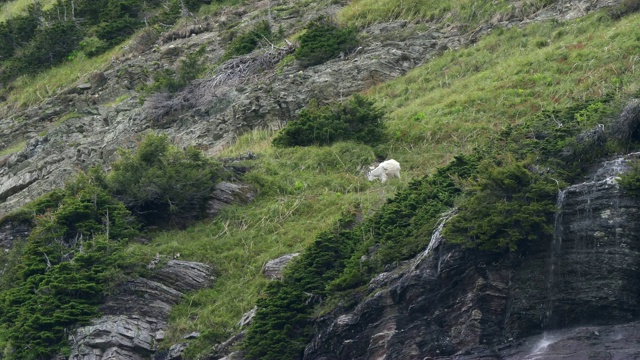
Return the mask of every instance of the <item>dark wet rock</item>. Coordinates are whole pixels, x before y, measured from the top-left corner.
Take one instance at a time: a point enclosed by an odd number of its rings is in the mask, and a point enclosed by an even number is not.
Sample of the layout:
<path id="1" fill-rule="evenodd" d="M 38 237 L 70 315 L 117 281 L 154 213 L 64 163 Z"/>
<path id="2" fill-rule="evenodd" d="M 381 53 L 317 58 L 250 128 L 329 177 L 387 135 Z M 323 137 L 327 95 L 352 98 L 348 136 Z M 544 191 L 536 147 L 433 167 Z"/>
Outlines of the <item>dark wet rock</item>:
<path id="1" fill-rule="evenodd" d="M 24 240 L 30 235 L 31 231 L 31 226 L 30 222 L 20 221 L 7 221 L 0 224 L 0 251 L 7 251 L 13 248 L 14 242 L 18 240 Z"/>
<path id="2" fill-rule="evenodd" d="M 160 351 L 155 354 L 153 358 L 155 360 L 183 360 L 182 354 L 189 344 L 185 342 L 186 343 L 181 343 L 172 345 L 168 350 L 164 351 Z"/>
<path id="3" fill-rule="evenodd" d="M 432 247 L 412 260 L 402 263 L 395 269 L 374 278 L 364 296 L 353 308 L 336 310 L 318 321 L 318 333 L 306 349 L 304 358 L 308 360 L 369 359 L 562 359 L 640 358 L 640 348 L 637 344 L 640 314 L 640 226 L 635 220 L 640 214 L 640 200 L 626 196 L 617 183 L 617 178 L 640 154 L 632 154 L 602 163 L 584 182 L 569 187 L 559 194 L 555 234 L 517 253 L 496 254 L 462 249 L 441 239 Z M 545 347 L 539 345 L 546 341 L 543 334 L 554 339 Z"/>

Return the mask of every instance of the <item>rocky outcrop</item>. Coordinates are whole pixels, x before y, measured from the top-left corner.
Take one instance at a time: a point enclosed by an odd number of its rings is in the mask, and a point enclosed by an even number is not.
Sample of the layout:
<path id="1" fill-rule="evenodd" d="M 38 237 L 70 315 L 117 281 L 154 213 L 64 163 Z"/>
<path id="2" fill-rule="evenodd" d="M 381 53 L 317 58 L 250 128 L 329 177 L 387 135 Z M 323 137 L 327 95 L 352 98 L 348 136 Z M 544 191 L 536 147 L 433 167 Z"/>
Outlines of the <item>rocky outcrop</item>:
<path id="1" fill-rule="evenodd" d="M 434 245 L 413 260 L 401 264 L 394 270 L 377 276 L 371 281 L 367 292 L 354 308 L 338 310 L 319 320 L 317 335 L 307 347 L 304 358 L 308 360 L 365 359 L 539 359 L 640 358 L 640 348 L 635 342 L 639 335 L 640 267 L 640 227 L 635 220 L 640 212 L 640 200 L 626 196 L 616 181 L 618 175 L 627 169 L 629 161 L 639 158 L 640 154 L 632 154 L 602 164 L 582 183 L 568 187 L 559 193 L 555 234 L 545 241 L 536 243 L 519 253 L 496 254 L 464 249 L 446 243 L 437 231 L 432 239 Z"/>
<path id="2" fill-rule="evenodd" d="M 300 255 L 298 252 L 293 254 L 288 254 L 272 260 L 268 261 L 264 266 L 262 270 L 263 274 L 270 280 L 278 280 L 282 279 L 284 270 L 288 263 L 296 257 Z"/>
<path id="3" fill-rule="evenodd" d="M 273 126 L 289 120 L 312 98 L 322 101 L 341 99 L 379 83 L 396 78 L 443 51 L 471 44 L 497 26 L 516 26 L 537 20 L 573 18 L 616 2 L 611 0 L 558 1 L 535 14 L 522 2 L 512 2 L 511 8 L 485 25 L 469 31 L 462 26 L 436 24 L 430 28 L 401 21 L 374 25 L 363 31 L 361 45 L 356 51 L 320 65 L 305 69 L 294 64 L 276 70 L 276 65 L 288 52 L 259 50 L 247 56 L 230 60 L 218 67 L 211 77 L 196 82 L 181 92 L 168 96 L 155 96 L 141 108 L 134 88 L 150 79 L 149 74 L 175 65 L 184 54 L 205 45 L 209 63 L 216 63 L 224 53 L 222 41 L 225 23 L 239 21 L 248 27 L 261 9 L 243 8 L 231 14 L 227 12 L 217 19 L 219 26 L 203 23 L 185 27 L 185 37 L 166 34 L 163 45 L 145 47 L 146 52 L 131 51 L 122 58 L 114 58 L 110 67 L 101 72 L 89 74 L 81 82 L 82 90 L 76 86 L 27 110 L 0 109 L 0 150 L 26 140 L 25 148 L 0 160 L 0 217 L 44 193 L 60 186 L 72 175 L 74 170 L 96 165 L 108 166 L 115 158 L 117 148 L 134 146 L 137 135 L 149 130 L 165 133 L 179 146 L 195 145 L 213 155 L 240 134 L 254 128 Z M 288 29 L 301 26 L 309 17 L 324 13 L 336 13 L 337 5 L 321 9 L 311 6 L 302 14 L 292 4 L 273 2 L 271 15 L 275 25 Z"/>
<path id="4" fill-rule="evenodd" d="M 8 221 L 0 224 L 0 251 L 6 252 L 13 248 L 13 245 L 16 240 L 24 240 L 28 237 L 31 232 L 31 226 L 29 222 L 17 221 Z"/>
<path id="5" fill-rule="evenodd" d="M 96 320 L 90 325 L 79 328 L 69 338 L 72 349 L 69 360 L 104 360 L 109 359 L 140 360 L 147 359 L 157 351 L 157 341 L 162 340 L 171 308 L 181 300 L 185 292 L 196 290 L 211 284 L 213 279 L 210 267 L 200 263 L 174 260 L 170 260 L 167 264 L 154 271 L 149 279 L 139 278 L 127 281 L 112 294 L 100 309 L 104 316 Z M 184 348 L 179 351 L 174 349 L 168 353 L 175 359 Z"/>
<path id="6" fill-rule="evenodd" d="M 237 184 L 224 181 L 217 184 L 216 185 L 212 194 L 211 198 L 207 203 L 206 210 L 209 216 L 216 216 L 225 206 L 233 204 L 245 204 L 252 201 L 258 193 L 250 186 L 245 184 Z"/>

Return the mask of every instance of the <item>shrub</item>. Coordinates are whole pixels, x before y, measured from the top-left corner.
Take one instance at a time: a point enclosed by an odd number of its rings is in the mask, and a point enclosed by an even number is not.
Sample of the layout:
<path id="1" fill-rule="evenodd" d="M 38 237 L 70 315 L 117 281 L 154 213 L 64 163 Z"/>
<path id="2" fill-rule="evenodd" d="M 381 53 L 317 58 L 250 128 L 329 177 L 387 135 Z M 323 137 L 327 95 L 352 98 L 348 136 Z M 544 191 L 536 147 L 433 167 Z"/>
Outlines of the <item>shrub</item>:
<path id="1" fill-rule="evenodd" d="M 475 174 L 480 157 L 476 156 L 459 156 L 446 166 L 440 169 L 433 175 L 412 181 L 407 188 L 400 191 L 373 216 L 353 231 L 362 234 L 370 234 L 358 244 L 352 256 L 347 262 L 344 272 L 327 286 L 333 291 L 353 289 L 367 282 L 372 275 L 382 271 L 385 265 L 410 258 L 425 248 L 428 244 L 442 214 L 454 205 L 454 201 L 462 191 L 453 179 L 467 179 Z M 372 255 L 371 249 L 376 249 Z"/>
<path id="2" fill-rule="evenodd" d="M 124 150 L 120 151 L 120 159 L 112 164 L 112 171 L 105 179 L 110 192 L 146 224 L 161 224 L 169 220 L 184 220 L 201 217 L 206 203 L 216 183 L 221 177 L 221 169 L 219 165 L 204 157 L 200 151 L 191 147 L 182 150 L 170 145 L 167 136 L 150 134 L 144 138 L 135 152 Z"/>
<path id="3" fill-rule="evenodd" d="M 24 244 L 19 245 L 20 251 L 15 254 L 20 260 L 9 262 L 13 267 L 3 274 L 2 284 L 5 289 L 0 295 L 0 329 L 5 345 L 13 349 L 6 352 L 7 359 L 37 359 L 50 358 L 63 349 L 66 339 L 66 331 L 79 324 L 83 324 L 98 315 L 98 308 L 110 283 L 114 281 L 114 275 L 122 272 L 123 267 L 131 266 L 122 254 L 121 247 L 125 240 L 137 234 L 136 226 L 125 206 L 108 195 L 104 189 L 97 185 L 91 176 L 82 175 L 62 190 L 40 199 L 34 208 L 36 215 L 34 229 Z"/>
<path id="4" fill-rule="evenodd" d="M 288 123 L 274 139 L 272 144 L 278 147 L 285 147 L 319 145 L 328 145 L 338 141 L 354 141 L 372 145 L 377 145 L 385 140 L 385 127 L 382 121 L 383 112 L 375 107 L 373 101 L 356 94 L 348 101 L 344 103 L 335 103 L 331 105 L 320 107 L 313 103 L 299 113 L 298 118 Z"/>
<path id="5" fill-rule="evenodd" d="M 619 4 L 614 6 L 610 8 L 609 13 L 613 19 L 618 19 L 630 14 L 640 11 L 640 3 L 636 0 L 622 0 Z"/>
<path id="6" fill-rule="evenodd" d="M 152 83 L 141 87 L 140 90 L 143 94 L 142 100 L 147 95 L 161 91 L 166 91 L 170 93 L 176 92 L 182 89 L 195 79 L 204 71 L 205 67 L 203 59 L 203 55 L 206 49 L 203 45 L 198 50 L 187 55 L 180 63 L 175 71 L 171 69 L 165 69 L 152 75 L 153 79 Z"/>
<path id="7" fill-rule="evenodd" d="M 299 41 L 300 45 L 295 54 L 301 65 L 307 67 L 323 63 L 335 57 L 341 53 L 345 53 L 355 48 L 358 43 L 356 28 L 341 28 L 333 21 L 326 17 L 322 16 L 310 22 L 306 27 L 306 32 L 301 36 Z"/>
<path id="8" fill-rule="evenodd" d="M 484 162 L 480 170 L 478 177 L 471 185 L 471 194 L 459 206 L 458 214 L 450 220 L 445 228 L 445 236 L 450 242 L 490 251 L 512 251 L 551 234 L 553 230 L 552 219 L 556 211 L 555 200 L 558 190 L 558 183 L 547 176 L 541 175 L 528 170 L 526 162 L 515 162 L 508 161 L 499 163 Z"/>
<path id="9" fill-rule="evenodd" d="M 338 276 L 344 267 L 344 261 L 351 256 L 359 237 L 347 229 L 354 225 L 355 213 L 346 213 L 335 229 L 320 234 L 304 253 L 289 266 L 283 282 L 269 283 L 264 298 L 258 300 L 256 315 L 248 331 L 244 344 L 247 359 L 275 360 L 298 359 L 302 358 L 304 348 L 313 333 L 312 323 L 309 317 L 318 300 L 327 295 L 326 288 L 327 283 Z"/>
<path id="10" fill-rule="evenodd" d="M 247 54 L 256 49 L 260 43 L 266 39 L 271 41 L 272 37 L 272 31 L 269 22 L 265 20 L 258 23 L 250 30 L 235 37 L 228 46 L 224 56 L 223 55 L 223 60 L 227 60 L 235 56 Z"/>
<path id="11" fill-rule="evenodd" d="M 621 175 L 618 181 L 623 190 L 629 194 L 634 197 L 640 197 L 640 161 L 636 160 L 636 161 L 631 162 L 631 169 Z"/>

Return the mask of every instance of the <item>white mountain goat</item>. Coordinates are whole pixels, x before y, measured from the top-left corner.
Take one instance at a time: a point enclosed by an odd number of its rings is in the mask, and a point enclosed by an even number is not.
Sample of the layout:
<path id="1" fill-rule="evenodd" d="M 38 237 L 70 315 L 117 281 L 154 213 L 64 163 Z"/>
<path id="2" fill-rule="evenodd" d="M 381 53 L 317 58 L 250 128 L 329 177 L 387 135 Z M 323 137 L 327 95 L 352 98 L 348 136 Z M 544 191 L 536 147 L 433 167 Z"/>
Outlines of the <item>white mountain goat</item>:
<path id="1" fill-rule="evenodd" d="M 379 178 L 382 183 L 386 182 L 387 178 L 396 176 L 394 177 L 400 178 L 400 165 L 396 160 L 390 159 L 381 163 L 375 168 L 370 165 L 370 170 L 367 174 L 367 179 L 372 182 L 375 178 Z"/>

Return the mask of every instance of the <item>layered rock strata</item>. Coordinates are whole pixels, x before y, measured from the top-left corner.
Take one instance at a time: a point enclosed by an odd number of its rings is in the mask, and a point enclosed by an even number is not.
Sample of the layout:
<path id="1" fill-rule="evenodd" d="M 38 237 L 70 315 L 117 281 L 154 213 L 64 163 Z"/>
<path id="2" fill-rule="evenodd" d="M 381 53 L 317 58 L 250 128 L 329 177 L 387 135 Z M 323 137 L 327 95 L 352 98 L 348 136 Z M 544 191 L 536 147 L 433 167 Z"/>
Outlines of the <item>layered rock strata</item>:
<path id="1" fill-rule="evenodd" d="M 157 351 L 157 342 L 163 339 L 171 307 L 179 302 L 186 292 L 196 290 L 211 284 L 213 280 L 210 267 L 200 263 L 174 260 L 170 260 L 166 265 L 153 272 L 151 279 L 139 278 L 128 281 L 117 289 L 115 293 L 111 295 L 100 309 L 104 316 L 93 321 L 91 325 L 79 328 L 69 338 L 72 349 L 69 360 L 105 360 L 109 359 L 134 360 L 147 359 Z M 180 355 L 175 351 L 174 358 Z"/>
<path id="2" fill-rule="evenodd" d="M 610 358 L 623 359 L 640 357 L 640 347 L 636 341 L 640 333 L 638 302 L 640 298 L 640 228 L 636 220 L 640 214 L 640 201 L 625 195 L 617 183 L 617 178 L 639 154 L 632 154 L 602 164 L 585 182 L 568 187 L 559 193 L 555 234 L 519 253 L 496 254 L 464 249 L 446 243 L 435 234 L 436 244 L 429 251 L 372 280 L 367 293 L 354 309 L 336 311 L 320 320 L 318 333 L 306 349 L 304 358 L 308 360 L 371 359 L 569 359 Z"/>

